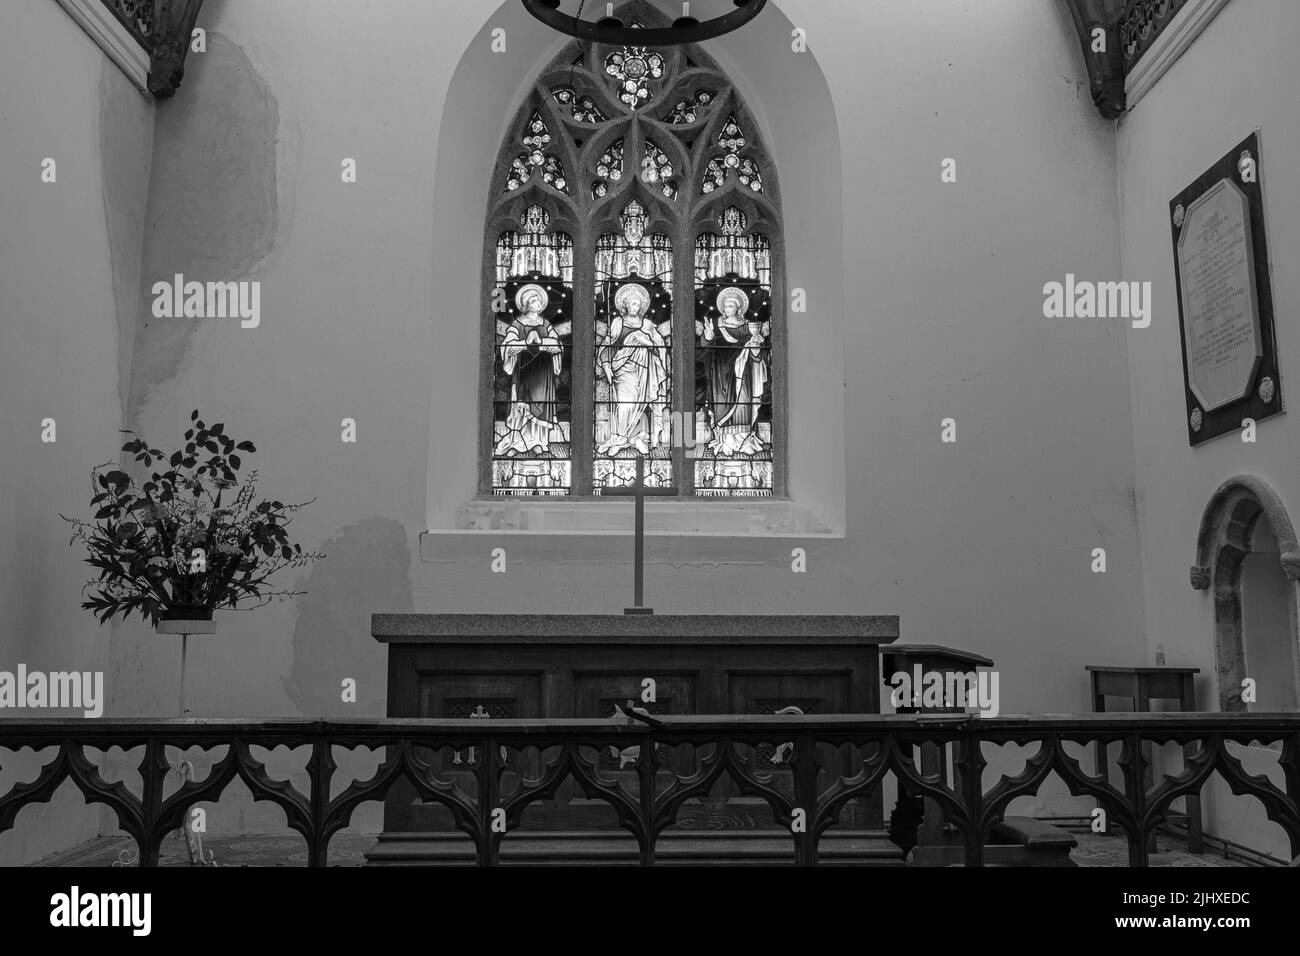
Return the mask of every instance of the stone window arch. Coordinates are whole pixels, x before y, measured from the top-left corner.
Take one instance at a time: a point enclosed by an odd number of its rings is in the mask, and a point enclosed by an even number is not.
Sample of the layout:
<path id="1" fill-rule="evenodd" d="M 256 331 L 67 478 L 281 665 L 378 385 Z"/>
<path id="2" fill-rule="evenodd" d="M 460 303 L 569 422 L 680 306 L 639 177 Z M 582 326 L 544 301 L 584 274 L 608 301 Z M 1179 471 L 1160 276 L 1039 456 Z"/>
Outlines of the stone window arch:
<path id="1" fill-rule="evenodd" d="M 1274 639 L 1286 642 L 1293 690 L 1300 692 L 1300 547 L 1293 524 L 1280 497 L 1265 481 L 1251 475 L 1239 475 L 1223 483 L 1210 499 L 1203 514 L 1197 540 L 1197 560 L 1190 570 L 1191 585 L 1197 590 L 1211 590 L 1214 603 L 1216 676 L 1220 711 L 1243 711 L 1249 709 L 1242 699 L 1242 681 L 1250 675 L 1244 624 L 1242 581 L 1243 562 L 1252 555 L 1262 517 L 1277 545 L 1276 559 L 1285 578 L 1288 607 L 1284 611 L 1288 627 Z"/>

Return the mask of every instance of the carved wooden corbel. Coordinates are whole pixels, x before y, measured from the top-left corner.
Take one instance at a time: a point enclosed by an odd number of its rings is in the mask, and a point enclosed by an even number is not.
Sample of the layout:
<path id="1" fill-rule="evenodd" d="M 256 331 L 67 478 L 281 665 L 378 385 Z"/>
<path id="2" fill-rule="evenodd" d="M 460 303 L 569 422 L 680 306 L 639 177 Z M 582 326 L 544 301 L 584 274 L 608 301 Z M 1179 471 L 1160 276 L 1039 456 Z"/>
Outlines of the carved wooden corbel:
<path id="1" fill-rule="evenodd" d="M 1114 120 L 1126 110 L 1125 82 L 1126 65 L 1121 35 L 1120 24 L 1129 6 L 1129 0 L 1066 0 L 1079 34 L 1089 77 L 1093 101 L 1105 118 Z"/>
<path id="2" fill-rule="evenodd" d="M 148 89 L 156 99 L 166 99 L 174 95 L 183 78 L 185 60 L 190 47 L 191 38 L 203 0 L 153 0 L 154 7 L 153 30 L 150 68 L 148 76 Z"/>

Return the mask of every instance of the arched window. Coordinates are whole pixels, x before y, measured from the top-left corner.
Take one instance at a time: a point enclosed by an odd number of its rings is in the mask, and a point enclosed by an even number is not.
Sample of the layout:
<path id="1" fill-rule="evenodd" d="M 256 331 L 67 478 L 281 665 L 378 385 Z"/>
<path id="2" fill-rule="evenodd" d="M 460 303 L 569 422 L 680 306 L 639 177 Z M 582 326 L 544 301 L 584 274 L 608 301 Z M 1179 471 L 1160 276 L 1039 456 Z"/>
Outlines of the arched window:
<path id="1" fill-rule="evenodd" d="M 760 141 L 755 120 L 719 66 L 697 48 L 612 47 L 574 42 L 540 73 L 502 144 L 490 190 L 486 227 L 482 376 L 490 385 L 482 413 L 481 492 L 494 495 L 598 496 L 603 488 L 631 484 L 638 455 L 647 459 L 647 485 L 676 487 L 683 496 L 743 497 L 783 494 L 785 342 L 780 208 L 776 172 Z M 641 26 L 661 25 L 658 12 L 635 2 L 619 12 Z"/>

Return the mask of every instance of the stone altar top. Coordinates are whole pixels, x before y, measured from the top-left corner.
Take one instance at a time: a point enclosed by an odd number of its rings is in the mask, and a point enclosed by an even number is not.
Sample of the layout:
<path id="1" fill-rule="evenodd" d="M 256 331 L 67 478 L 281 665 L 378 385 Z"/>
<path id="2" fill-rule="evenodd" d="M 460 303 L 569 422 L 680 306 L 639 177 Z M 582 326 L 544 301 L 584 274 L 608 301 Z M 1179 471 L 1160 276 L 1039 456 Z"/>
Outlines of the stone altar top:
<path id="1" fill-rule="evenodd" d="M 377 613 L 372 615 L 372 635 L 381 643 L 480 644 L 604 643 L 620 639 L 646 644 L 720 645 L 770 641 L 774 643 L 794 641 L 800 644 L 888 644 L 899 638 L 898 615 L 828 615 L 806 614 L 741 615 L 709 614 L 656 614 L 652 615 L 503 613 Z"/>

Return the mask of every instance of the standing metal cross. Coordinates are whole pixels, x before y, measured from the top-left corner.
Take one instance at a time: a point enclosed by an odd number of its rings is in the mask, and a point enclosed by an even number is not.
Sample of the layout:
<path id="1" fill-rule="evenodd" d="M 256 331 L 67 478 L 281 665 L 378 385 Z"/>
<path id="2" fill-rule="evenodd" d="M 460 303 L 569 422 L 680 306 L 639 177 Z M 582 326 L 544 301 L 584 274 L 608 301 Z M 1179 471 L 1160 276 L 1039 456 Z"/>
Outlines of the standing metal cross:
<path id="1" fill-rule="evenodd" d="M 653 614 L 653 608 L 643 606 L 644 582 L 644 496 L 675 496 L 679 490 L 675 487 L 646 487 L 644 482 L 645 468 L 645 458 L 639 455 L 636 459 L 635 483 L 629 487 L 602 488 L 602 497 L 632 497 L 635 501 L 635 512 L 634 607 L 625 608 L 624 614 Z"/>

